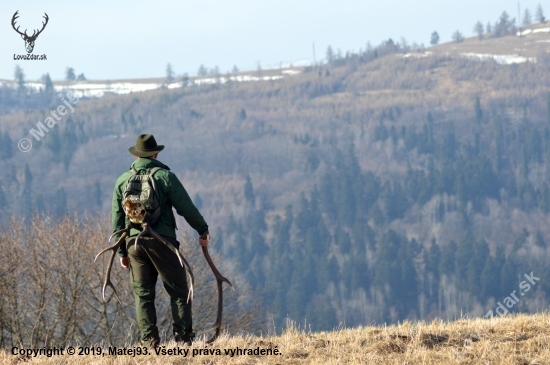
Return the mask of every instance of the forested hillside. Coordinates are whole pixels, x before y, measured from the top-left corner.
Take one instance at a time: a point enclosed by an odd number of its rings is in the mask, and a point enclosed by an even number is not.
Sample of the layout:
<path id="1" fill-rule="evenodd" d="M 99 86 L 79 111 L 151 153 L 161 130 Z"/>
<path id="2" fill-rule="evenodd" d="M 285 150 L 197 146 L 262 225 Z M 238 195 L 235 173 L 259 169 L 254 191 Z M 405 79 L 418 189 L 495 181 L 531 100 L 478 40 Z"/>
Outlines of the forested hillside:
<path id="1" fill-rule="evenodd" d="M 463 314 L 484 315 L 517 288 L 524 274 L 532 273 L 541 280 L 510 311 L 534 311 L 548 307 L 550 288 L 548 274 L 550 231 L 547 224 L 550 210 L 550 56 L 539 52 L 536 62 L 502 65 L 492 60 L 473 60 L 454 55 L 416 53 L 390 40 L 363 52 L 333 58 L 329 63 L 305 68 L 301 74 L 279 80 L 244 84 L 232 82 L 162 90 L 90 100 L 80 100 L 74 111 L 25 153 L 18 150 L 16 143 L 62 102 L 52 91 L 35 94 L 3 88 L 0 123 L 3 172 L 0 176 L 0 216 L 5 222 L 12 214 L 29 220 L 33 210 L 61 216 L 72 212 L 109 214 L 111 194 L 115 179 L 133 162 L 127 151 L 139 133 L 154 133 L 159 143 L 167 146 L 159 156 L 180 178 L 209 223 L 219 252 L 235 265 L 264 297 L 265 316 L 280 328 L 286 317 L 310 324 L 312 329 L 330 329 L 342 322 L 348 326 L 406 319 L 454 318 Z"/>

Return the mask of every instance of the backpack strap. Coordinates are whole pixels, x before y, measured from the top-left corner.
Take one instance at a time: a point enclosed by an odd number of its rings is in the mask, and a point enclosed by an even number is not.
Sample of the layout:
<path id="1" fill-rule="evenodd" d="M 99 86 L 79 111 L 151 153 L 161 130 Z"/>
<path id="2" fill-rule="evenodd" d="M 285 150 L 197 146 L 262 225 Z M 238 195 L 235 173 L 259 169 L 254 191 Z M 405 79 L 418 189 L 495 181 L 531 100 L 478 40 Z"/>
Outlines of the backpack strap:
<path id="1" fill-rule="evenodd" d="M 161 202 L 160 201 L 159 192 L 158 192 L 155 181 L 153 177 L 156 172 L 160 170 L 162 170 L 162 168 L 158 167 L 153 167 L 155 168 L 151 169 L 148 175 L 148 179 L 153 191 L 156 195 L 157 201 Z M 176 230 L 178 229 L 175 221 L 174 219 L 175 228 Z"/>
<path id="2" fill-rule="evenodd" d="M 149 176 L 150 178 L 154 176 L 153 175 L 158 171 L 162 169 L 159 167 L 154 167 L 154 168 L 150 170 Z"/>
<path id="3" fill-rule="evenodd" d="M 155 181 L 153 177 L 155 173 L 162 169 L 159 167 L 155 167 L 151 169 L 147 177 L 148 180 L 155 194 L 157 199 L 159 199 L 159 195 L 157 190 L 155 189 L 157 188 L 156 185 Z"/>

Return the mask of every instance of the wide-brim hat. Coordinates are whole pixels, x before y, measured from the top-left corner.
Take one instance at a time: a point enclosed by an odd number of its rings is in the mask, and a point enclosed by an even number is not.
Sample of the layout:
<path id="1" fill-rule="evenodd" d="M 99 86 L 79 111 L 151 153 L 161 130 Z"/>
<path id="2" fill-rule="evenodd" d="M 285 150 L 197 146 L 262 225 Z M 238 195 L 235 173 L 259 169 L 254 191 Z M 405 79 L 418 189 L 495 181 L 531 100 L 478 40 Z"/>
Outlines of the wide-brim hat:
<path id="1" fill-rule="evenodd" d="M 142 134 L 137 137 L 135 146 L 129 148 L 129 151 L 132 155 L 140 157 L 149 157 L 163 150 L 165 145 L 158 145 L 153 135 L 151 134 Z"/>

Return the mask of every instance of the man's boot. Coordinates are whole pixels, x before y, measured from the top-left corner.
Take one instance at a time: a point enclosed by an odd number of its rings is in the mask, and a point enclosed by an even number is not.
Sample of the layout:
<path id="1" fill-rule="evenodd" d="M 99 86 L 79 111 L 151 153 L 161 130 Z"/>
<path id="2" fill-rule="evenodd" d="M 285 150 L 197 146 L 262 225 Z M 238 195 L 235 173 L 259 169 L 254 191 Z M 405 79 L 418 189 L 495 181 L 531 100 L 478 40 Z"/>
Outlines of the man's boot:
<path id="1" fill-rule="evenodd" d="M 158 337 L 153 337 L 150 337 L 144 340 L 141 340 L 141 344 L 144 346 L 146 346 L 152 349 L 155 349 L 159 347 L 160 345 L 160 338 Z"/>
<path id="2" fill-rule="evenodd" d="M 157 349 L 160 345 L 160 338 L 158 332 L 158 330 L 156 330 L 146 338 L 141 340 L 141 344 L 148 347 L 152 349 Z"/>
<path id="3" fill-rule="evenodd" d="M 186 345 L 191 346 L 194 338 L 196 334 L 192 332 L 174 331 L 174 337 L 176 342 L 178 343 L 182 343 Z"/>

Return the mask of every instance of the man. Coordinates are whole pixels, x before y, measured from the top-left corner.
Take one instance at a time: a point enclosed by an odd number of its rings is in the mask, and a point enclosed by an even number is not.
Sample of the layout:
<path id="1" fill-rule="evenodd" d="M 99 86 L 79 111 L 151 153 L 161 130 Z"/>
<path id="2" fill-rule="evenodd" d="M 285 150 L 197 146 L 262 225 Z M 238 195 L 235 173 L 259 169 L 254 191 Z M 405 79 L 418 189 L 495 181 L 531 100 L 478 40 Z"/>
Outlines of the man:
<path id="1" fill-rule="evenodd" d="M 150 236 L 141 235 L 139 241 L 135 246 L 135 238 L 140 231 L 132 228 L 125 244 L 121 245 L 119 251 L 121 267 L 130 270 L 130 278 L 136 306 L 137 320 L 141 335 L 142 344 L 158 347 L 160 342 L 155 306 L 155 285 L 159 274 L 170 297 L 173 320 L 173 331 L 176 342 L 191 344 L 194 337 L 192 325 L 191 303 L 188 299 L 188 288 L 185 270 L 181 265 L 176 255 L 164 244 Z M 179 243 L 176 239 L 176 223 L 172 208 L 173 206 L 179 215 L 184 217 L 188 224 L 199 233 L 199 244 L 204 246 L 208 244 L 208 226 L 181 183 L 168 167 L 157 160 L 158 153 L 164 149 L 164 145 L 158 145 L 152 134 L 143 134 L 137 137 L 136 145 L 128 149 L 136 158 L 132 165 L 139 175 L 147 174 L 155 167 L 161 168 L 153 176 L 158 193 L 161 210 L 159 220 L 150 227 L 179 249 Z M 132 172 L 128 170 L 117 179 L 113 194 L 112 211 L 113 233 L 126 227 L 128 222 L 122 206 L 122 198 L 128 179 L 132 176 Z"/>

